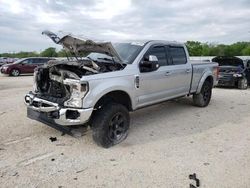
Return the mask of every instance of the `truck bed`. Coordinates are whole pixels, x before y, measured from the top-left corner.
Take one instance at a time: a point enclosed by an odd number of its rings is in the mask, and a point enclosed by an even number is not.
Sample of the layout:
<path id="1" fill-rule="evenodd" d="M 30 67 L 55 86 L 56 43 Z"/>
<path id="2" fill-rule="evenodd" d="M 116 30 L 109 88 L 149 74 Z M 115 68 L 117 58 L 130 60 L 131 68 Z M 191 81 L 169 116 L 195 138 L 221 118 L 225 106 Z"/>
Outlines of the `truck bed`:
<path id="1" fill-rule="evenodd" d="M 204 74 L 208 72 L 212 72 L 213 74 L 214 68 L 218 66 L 218 64 L 213 62 L 210 62 L 195 60 L 190 61 L 190 62 L 192 66 L 193 74 L 191 82 L 190 93 L 192 93 L 196 92 L 201 79 Z"/>

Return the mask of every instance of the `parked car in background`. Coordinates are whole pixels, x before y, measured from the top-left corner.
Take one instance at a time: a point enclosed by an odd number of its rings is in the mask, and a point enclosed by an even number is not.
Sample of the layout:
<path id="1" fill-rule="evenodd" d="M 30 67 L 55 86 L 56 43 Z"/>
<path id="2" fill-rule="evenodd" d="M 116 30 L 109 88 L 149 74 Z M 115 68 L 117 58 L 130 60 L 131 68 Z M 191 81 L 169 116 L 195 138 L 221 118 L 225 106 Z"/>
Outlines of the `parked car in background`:
<path id="1" fill-rule="evenodd" d="M 33 57 L 31 58 L 26 58 L 18 60 L 13 63 L 9 64 L 6 64 L 1 67 L 1 73 L 6 74 L 13 76 L 19 76 L 20 74 L 33 73 L 35 68 L 46 63 L 50 60 L 53 60 L 53 58 L 39 57 Z"/>
<path id="2" fill-rule="evenodd" d="M 218 56 L 212 59 L 213 62 L 217 62 L 219 65 L 218 85 L 219 86 L 238 87 L 236 88 L 243 89 L 247 89 L 249 81 L 248 83 L 247 77 L 248 77 L 246 65 L 244 64 L 243 60 L 237 57 L 222 56 Z"/>
<path id="3" fill-rule="evenodd" d="M 250 85 L 250 60 L 246 60 L 246 76 L 248 81 L 248 85 Z"/>
<path id="4" fill-rule="evenodd" d="M 13 63 L 14 62 L 18 60 L 18 58 L 14 58 L 4 57 L 0 57 L 0 67 L 5 64 Z"/>

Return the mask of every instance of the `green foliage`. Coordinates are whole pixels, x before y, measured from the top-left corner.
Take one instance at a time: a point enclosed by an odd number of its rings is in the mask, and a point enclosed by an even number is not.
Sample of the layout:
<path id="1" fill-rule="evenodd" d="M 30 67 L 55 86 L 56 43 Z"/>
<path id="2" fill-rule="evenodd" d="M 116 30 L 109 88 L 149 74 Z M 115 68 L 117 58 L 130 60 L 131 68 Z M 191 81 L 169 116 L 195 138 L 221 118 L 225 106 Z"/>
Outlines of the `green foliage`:
<path id="1" fill-rule="evenodd" d="M 186 44 L 190 54 L 192 54 L 192 56 L 200 56 L 201 53 L 202 55 L 202 44 L 200 42 L 196 41 L 187 41 Z"/>
<path id="2" fill-rule="evenodd" d="M 250 42 L 239 42 L 229 45 L 220 44 L 216 45 L 205 43 L 201 43 L 197 41 L 187 41 L 186 43 L 190 56 L 250 56 Z"/>
<path id="3" fill-rule="evenodd" d="M 36 57 L 40 55 L 36 52 L 19 52 L 17 53 L 4 53 L 0 54 L 0 57 L 4 57 L 17 58 L 21 58 L 32 57 Z"/>
<path id="4" fill-rule="evenodd" d="M 49 48 L 48 48 L 41 52 L 40 55 L 43 57 L 57 57 L 58 54 L 57 53 L 55 48 L 51 47 Z"/>
<path id="5" fill-rule="evenodd" d="M 216 44 L 203 43 L 196 41 L 187 41 L 186 43 L 190 56 L 250 56 L 250 42 L 239 42 L 229 45 L 220 44 L 214 45 Z M 64 49 L 62 49 L 58 51 L 56 51 L 56 49 L 52 47 L 46 49 L 40 53 L 34 52 L 26 52 L 8 53 L 4 53 L 0 54 L 0 57 L 23 58 L 30 57 L 36 57 L 40 56 L 47 57 L 67 57 Z M 72 56 L 69 52 L 68 56 Z M 84 56 L 88 54 L 80 54 Z"/>
<path id="6" fill-rule="evenodd" d="M 66 51 L 63 49 L 61 49 L 61 50 L 57 52 L 57 56 L 60 57 L 67 57 Z"/>

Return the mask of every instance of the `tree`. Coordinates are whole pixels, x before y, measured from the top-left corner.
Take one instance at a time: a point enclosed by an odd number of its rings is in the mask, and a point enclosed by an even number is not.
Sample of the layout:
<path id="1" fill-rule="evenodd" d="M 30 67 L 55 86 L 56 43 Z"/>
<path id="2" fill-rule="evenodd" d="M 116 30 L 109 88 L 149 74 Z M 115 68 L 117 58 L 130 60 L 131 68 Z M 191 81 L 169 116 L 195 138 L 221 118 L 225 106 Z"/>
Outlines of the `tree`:
<path id="1" fill-rule="evenodd" d="M 66 52 L 64 49 L 61 49 L 61 50 L 57 52 L 58 57 L 67 57 Z"/>
<path id="2" fill-rule="evenodd" d="M 189 52 L 190 56 L 201 56 L 202 54 L 202 46 L 200 42 L 196 41 L 187 41 L 186 44 L 187 47 Z"/>
<path id="3" fill-rule="evenodd" d="M 186 43 L 190 56 L 242 56 L 242 55 L 246 56 L 250 56 L 250 42 L 239 42 L 229 45 L 219 44 L 203 43 L 196 41 L 187 41 Z M 51 47 L 46 49 L 40 53 L 34 52 L 23 52 L 23 51 L 15 53 L 4 53 L 0 54 L 0 57 L 21 58 L 30 57 L 42 56 L 45 57 L 66 57 L 66 54 L 64 49 L 62 49 L 57 52 L 55 48 Z M 89 53 L 81 53 L 80 56 L 85 56 Z M 70 58 L 74 54 L 67 53 L 67 54 Z"/>
<path id="4" fill-rule="evenodd" d="M 41 52 L 40 55 L 43 57 L 57 57 L 57 53 L 55 48 L 51 47 L 49 48 L 48 48 Z"/>
<path id="5" fill-rule="evenodd" d="M 248 46 L 244 48 L 241 52 L 242 55 L 245 56 L 250 56 L 250 44 L 248 44 Z"/>

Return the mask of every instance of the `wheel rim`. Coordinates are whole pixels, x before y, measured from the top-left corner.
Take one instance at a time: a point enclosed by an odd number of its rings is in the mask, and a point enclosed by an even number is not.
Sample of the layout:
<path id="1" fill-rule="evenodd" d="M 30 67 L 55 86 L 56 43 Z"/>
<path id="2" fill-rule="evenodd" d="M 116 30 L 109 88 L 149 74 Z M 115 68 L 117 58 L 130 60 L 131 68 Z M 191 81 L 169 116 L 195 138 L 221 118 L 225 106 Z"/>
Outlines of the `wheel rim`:
<path id="1" fill-rule="evenodd" d="M 203 98 L 205 102 L 209 101 L 209 100 L 211 96 L 211 90 L 209 86 L 207 84 L 204 88 L 203 94 Z"/>
<path id="2" fill-rule="evenodd" d="M 122 140 L 127 130 L 126 126 L 125 119 L 124 115 L 121 113 L 116 113 L 111 119 L 109 125 L 109 139 L 113 140 L 111 141 L 117 141 L 115 142 Z"/>
<path id="3" fill-rule="evenodd" d="M 19 71 L 17 70 L 13 70 L 12 73 L 12 75 L 17 76 L 19 75 Z"/>

